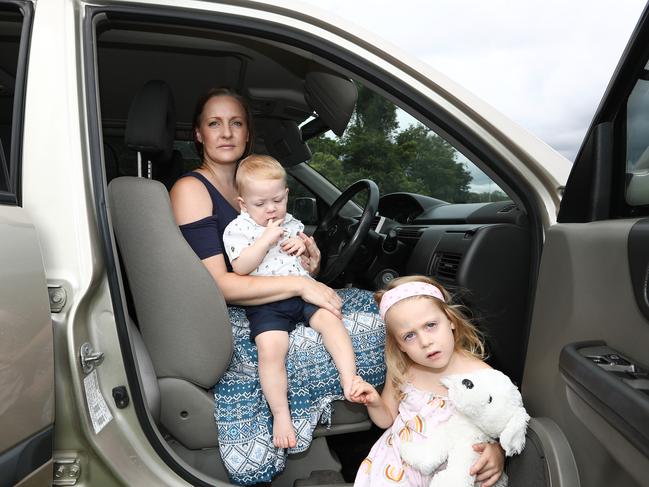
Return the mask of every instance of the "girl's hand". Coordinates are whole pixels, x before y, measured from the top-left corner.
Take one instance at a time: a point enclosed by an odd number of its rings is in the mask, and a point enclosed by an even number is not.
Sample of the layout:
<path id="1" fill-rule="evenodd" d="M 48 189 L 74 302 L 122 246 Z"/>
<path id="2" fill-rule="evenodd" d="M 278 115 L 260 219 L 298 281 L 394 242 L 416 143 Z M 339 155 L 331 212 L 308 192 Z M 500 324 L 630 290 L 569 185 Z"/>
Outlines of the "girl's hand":
<path id="1" fill-rule="evenodd" d="M 342 318 L 342 301 L 339 295 L 334 290 L 322 283 L 305 276 L 298 278 L 302 280 L 301 292 L 300 297 L 305 301 L 318 307 L 326 309 L 339 318 Z"/>
<path id="2" fill-rule="evenodd" d="M 353 381 L 350 390 L 350 399 L 354 402 L 363 404 L 366 406 L 371 406 L 377 404 L 381 399 L 380 395 L 372 385 L 364 381 L 360 376 L 356 376 Z"/>
<path id="3" fill-rule="evenodd" d="M 301 256 L 306 250 L 306 245 L 300 237 L 296 236 L 286 239 L 281 245 L 281 250 L 290 255 L 297 256 Z"/>
<path id="4" fill-rule="evenodd" d="M 481 454 L 470 470 L 470 475 L 476 475 L 476 481 L 479 482 L 481 487 L 491 487 L 498 481 L 504 470 L 505 453 L 499 443 L 482 443 L 473 445 L 473 450 Z"/>
<path id="5" fill-rule="evenodd" d="M 305 252 L 301 256 L 301 262 L 303 266 L 311 276 L 316 276 L 320 269 L 320 264 L 321 254 L 314 239 L 299 231 L 298 235 L 304 243 L 306 248 Z"/>

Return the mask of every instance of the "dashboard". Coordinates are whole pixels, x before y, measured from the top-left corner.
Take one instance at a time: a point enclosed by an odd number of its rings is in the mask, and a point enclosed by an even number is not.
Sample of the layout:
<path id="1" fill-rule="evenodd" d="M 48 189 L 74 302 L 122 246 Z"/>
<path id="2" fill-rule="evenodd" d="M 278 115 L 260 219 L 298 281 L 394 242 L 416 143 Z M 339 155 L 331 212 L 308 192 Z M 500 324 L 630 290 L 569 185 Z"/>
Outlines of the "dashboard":
<path id="1" fill-rule="evenodd" d="M 526 225 L 527 221 L 525 215 L 512 200 L 492 202 L 452 204 L 433 198 L 411 193 L 399 192 L 401 193 L 392 193 L 382 196 L 379 201 L 378 211 L 379 215 L 402 225 L 427 225 L 450 224 L 483 223 L 511 223 L 517 225 Z"/>
<path id="2" fill-rule="evenodd" d="M 511 200 L 477 203 L 452 204 L 433 198 L 410 193 L 401 192 L 384 195 L 379 200 L 378 213 L 372 228 L 376 244 L 367 246 L 371 258 L 357 260 L 358 272 L 368 287 L 376 289 L 384 286 L 396 277 L 417 274 L 429 276 L 462 296 L 461 303 L 473 311 L 478 325 L 486 337 L 491 365 L 502 370 L 515 380 L 520 380 L 524 356 L 520 345 L 523 341 L 529 302 L 532 241 L 527 214 Z"/>

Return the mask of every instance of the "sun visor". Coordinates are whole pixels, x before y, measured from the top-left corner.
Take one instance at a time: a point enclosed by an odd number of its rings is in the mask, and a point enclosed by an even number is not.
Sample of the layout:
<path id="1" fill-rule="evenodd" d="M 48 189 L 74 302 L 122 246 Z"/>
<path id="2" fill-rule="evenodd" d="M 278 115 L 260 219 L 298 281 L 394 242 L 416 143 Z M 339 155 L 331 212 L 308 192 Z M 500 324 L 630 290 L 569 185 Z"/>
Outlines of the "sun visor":
<path id="1" fill-rule="evenodd" d="M 319 71 L 312 71 L 307 74 L 305 80 L 305 99 L 309 105 L 332 131 L 338 136 L 342 136 L 352 116 L 357 101 L 357 89 L 351 80 L 340 76 Z"/>
<path id="2" fill-rule="evenodd" d="M 259 133 L 262 137 L 268 154 L 275 158 L 285 167 L 293 166 L 310 159 L 312 154 L 309 148 L 303 140 L 299 127 L 295 121 L 274 119 L 272 120 L 258 120 L 255 126 L 259 129 Z"/>

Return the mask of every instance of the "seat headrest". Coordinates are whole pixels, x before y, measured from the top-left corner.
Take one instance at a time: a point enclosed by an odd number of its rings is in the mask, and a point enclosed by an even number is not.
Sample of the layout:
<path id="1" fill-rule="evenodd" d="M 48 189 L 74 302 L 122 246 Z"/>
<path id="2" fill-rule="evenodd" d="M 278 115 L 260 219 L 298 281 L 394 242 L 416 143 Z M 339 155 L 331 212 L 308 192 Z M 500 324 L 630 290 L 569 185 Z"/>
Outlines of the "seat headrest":
<path id="1" fill-rule="evenodd" d="M 125 136 L 125 144 L 130 149 L 144 154 L 149 158 L 153 158 L 157 162 L 166 163 L 171 159 L 175 130 L 176 117 L 174 100 L 170 87 L 162 80 L 153 80 L 144 84 L 133 100 L 129 110 Z"/>
<path id="2" fill-rule="evenodd" d="M 312 155 L 308 145 L 302 140 L 302 136 L 299 127 L 295 121 L 275 119 L 265 119 L 260 117 L 256 119 L 255 125 L 262 137 L 268 154 L 276 159 L 285 167 L 290 167 L 310 159 Z"/>

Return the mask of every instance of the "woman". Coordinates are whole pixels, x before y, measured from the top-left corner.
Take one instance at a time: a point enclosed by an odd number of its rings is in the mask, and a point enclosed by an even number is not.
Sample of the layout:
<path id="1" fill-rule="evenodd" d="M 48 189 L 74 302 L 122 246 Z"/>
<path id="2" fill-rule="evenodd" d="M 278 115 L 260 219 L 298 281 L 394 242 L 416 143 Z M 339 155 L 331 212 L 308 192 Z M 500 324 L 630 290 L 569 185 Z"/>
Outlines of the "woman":
<path id="1" fill-rule="evenodd" d="M 201 245 L 199 255 L 218 285 L 226 301 L 231 304 L 256 305 L 297 296 L 319 307 L 326 308 L 337 316 L 341 317 L 341 299 L 331 288 L 314 280 L 302 277 L 258 277 L 240 276 L 232 272 L 222 247 L 222 231 L 239 212 L 234 177 L 238 160 L 250 152 L 253 136 L 250 127 L 250 112 L 244 100 L 229 89 L 212 89 L 199 101 L 193 119 L 195 141 L 204 164 L 189 177 L 181 178 L 172 188 L 170 195 L 175 218 L 187 240 L 195 248 Z M 307 255 L 304 260 L 307 268 L 312 274 L 318 271 L 320 254 L 312 238 L 302 235 L 307 245 Z"/>
<path id="2" fill-rule="evenodd" d="M 254 139 L 251 111 L 244 99 L 230 89 L 217 88 L 211 90 L 198 100 L 193 121 L 195 143 L 202 160 L 202 166 L 177 181 L 170 193 L 174 215 L 184 236 L 212 275 L 228 304 L 251 305 L 262 304 L 297 296 L 342 318 L 350 333 L 357 358 L 357 373 L 376 387 L 383 383 L 385 372 L 383 354 L 384 328 L 370 292 L 351 288 L 337 292 L 325 285 L 307 277 L 285 276 L 261 277 L 234 274 L 224 252 L 222 239 L 223 229 L 239 214 L 234 177 L 238 161 L 250 152 Z M 247 321 L 243 309 L 231 306 L 229 312 L 233 327 L 235 351 L 232 364 L 215 389 L 217 422 L 221 454 L 231 479 L 236 483 L 247 485 L 269 480 L 284 469 L 287 450 L 272 448 L 271 417 L 263 397 L 256 372 L 256 353 L 248 338 Z M 291 408 L 292 419 L 298 433 L 297 446 L 287 452 L 296 453 L 307 449 L 319 417 L 329 420 L 331 413 L 330 401 L 343 398 L 334 364 L 314 332 L 306 327 L 298 327 L 292 334 L 287 364 L 289 379 L 289 401 L 301 407 Z M 308 249 L 302 262 L 311 274 L 317 274 L 320 262 L 320 253 L 312 237 L 301 235 Z M 499 462 L 501 471 L 504 456 L 488 447 L 475 466 L 477 471 Z M 238 452 L 250 450 L 268 444 L 268 449 L 262 454 L 255 452 L 256 458 L 243 460 Z"/>

